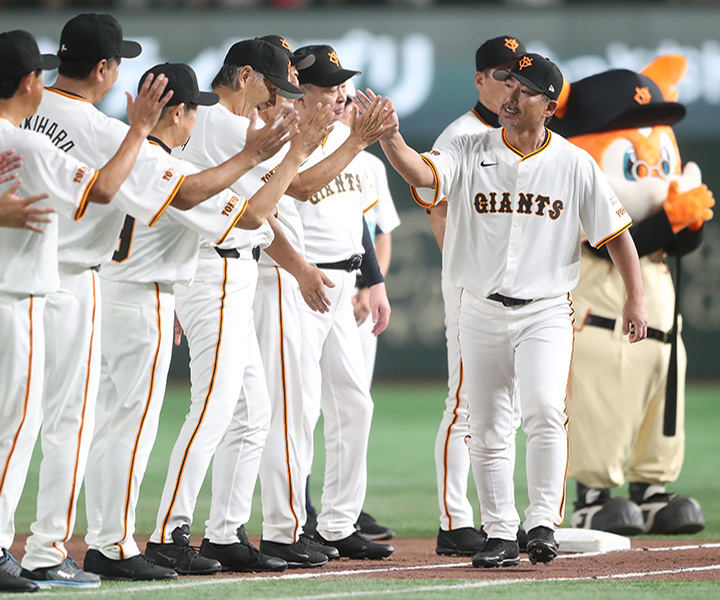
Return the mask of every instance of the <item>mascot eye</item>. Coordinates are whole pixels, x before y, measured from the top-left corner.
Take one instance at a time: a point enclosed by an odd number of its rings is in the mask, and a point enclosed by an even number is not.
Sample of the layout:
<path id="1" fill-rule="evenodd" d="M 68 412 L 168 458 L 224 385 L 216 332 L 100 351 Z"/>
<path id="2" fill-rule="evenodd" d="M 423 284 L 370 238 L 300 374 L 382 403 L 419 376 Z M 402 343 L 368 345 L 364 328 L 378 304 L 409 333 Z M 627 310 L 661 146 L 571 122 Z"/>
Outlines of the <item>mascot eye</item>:
<path id="1" fill-rule="evenodd" d="M 668 176 L 671 171 L 671 158 L 670 153 L 667 148 L 663 147 L 661 150 L 661 155 L 660 162 L 659 166 L 664 176 Z"/>
<path id="2" fill-rule="evenodd" d="M 637 156 L 634 148 L 632 147 L 627 148 L 624 154 L 623 161 L 623 173 L 626 180 L 631 181 L 635 181 L 636 177 L 635 175 L 635 171 L 637 164 Z"/>

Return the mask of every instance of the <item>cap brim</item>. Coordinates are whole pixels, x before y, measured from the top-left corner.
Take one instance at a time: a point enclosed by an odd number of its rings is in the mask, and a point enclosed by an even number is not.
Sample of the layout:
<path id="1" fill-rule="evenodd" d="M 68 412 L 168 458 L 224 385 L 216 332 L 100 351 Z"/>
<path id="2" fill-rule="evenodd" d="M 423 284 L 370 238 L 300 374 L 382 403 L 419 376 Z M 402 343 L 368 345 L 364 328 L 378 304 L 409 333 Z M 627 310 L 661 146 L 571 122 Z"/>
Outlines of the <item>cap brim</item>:
<path id="1" fill-rule="evenodd" d="M 141 45 L 137 42 L 129 40 L 124 40 L 120 52 L 120 58 L 134 58 L 141 54 L 142 49 Z"/>
<path id="2" fill-rule="evenodd" d="M 54 54 L 41 54 L 41 64 L 40 68 L 44 70 L 50 70 L 57 69 L 60 65 L 61 62 L 59 57 Z"/>
<path id="3" fill-rule="evenodd" d="M 194 103 L 198 105 L 205 106 L 211 106 L 217 104 L 219 101 L 219 95 L 215 93 L 211 92 L 199 92 L 197 99 Z"/>
<path id="4" fill-rule="evenodd" d="M 333 73 L 310 83 L 322 87 L 333 87 L 342 84 L 353 76 L 361 74 L 361 72 L 344 69 L 341 69 Z"/>
<path id="5" fill-rule="evenodd" d="M 272 83 L 278 87 L 278 91 L 277 94 L 282 97 L 293 100 L 299 99 L 304 96 L 304 92 L 299 88 L 290 83 L 288 80 L 275 76 L 265 75 Z"/>
<path id="6" fill-rule="evenodd" d="M 313 65 L 316 59 L 315 55 L 311 54 L 305 55 L 290 55 L 290 61 L 291 65 L 296 67 L 299 70 L 305 69 Z"/>
<path id="7" fill-rule="evenodd" d="M 569 115 L 555 120 L 551 128 L 565 137 L 573 137 L 586 134 L 627 129 L 636 129 L 666 125 L 671 126 L 683 119 L 686 114 L 686 109 L 682 104 L 671 102 L 662 102 L 640 106 L 617 115 L 608 122 L 602 123 L 595 119 L 589 118 L 584 114 Z"/>

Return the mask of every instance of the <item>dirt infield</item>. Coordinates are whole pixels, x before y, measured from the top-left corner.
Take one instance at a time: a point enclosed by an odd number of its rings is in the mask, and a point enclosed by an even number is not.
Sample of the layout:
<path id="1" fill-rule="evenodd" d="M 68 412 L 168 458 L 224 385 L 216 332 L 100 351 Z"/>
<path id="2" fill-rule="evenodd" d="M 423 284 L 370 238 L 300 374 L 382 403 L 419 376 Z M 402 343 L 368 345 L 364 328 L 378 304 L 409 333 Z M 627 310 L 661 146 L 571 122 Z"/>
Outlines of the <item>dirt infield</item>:
<path id="1" fill-rule="evenodd" d="M 435 539 L 393 539 L 392 543 L 396 551 L 390 558 L 378 561 L 336 560 L 319 569 L 285 571 L 284 576 L 311 577 L 352 577 L 414 579 L 526 579 L 530 580 L 553 579 L 670 579 L 703 581 L 720 579 L 720 542 L 675 541 L 671 539 L 633 540 L 631 550 L 594 554 L 562 554 L 550 565 L 531 565 L 525 555 L 521 555 L 521 564 L 517 567 L 498 569 L 477 569 L 472 567 L 469 558 L 436 556 L 434 549 Z M 81 565 L 87 547 L 81 538 L 74 538 L 66 545 L 70 554 Z M 11 551 L 19 560 L 23 553 L 25 539 L 18 536 Z M 270 577 L 279 575 L 237 574 L 222 574 L 217 577 Z M 137 538 L 140 549 L 144 548 L 147 539 Z M 192 541 L 199 545 L 200 539 Z M 256 545 L 260 540 L 254 539 Z"/>

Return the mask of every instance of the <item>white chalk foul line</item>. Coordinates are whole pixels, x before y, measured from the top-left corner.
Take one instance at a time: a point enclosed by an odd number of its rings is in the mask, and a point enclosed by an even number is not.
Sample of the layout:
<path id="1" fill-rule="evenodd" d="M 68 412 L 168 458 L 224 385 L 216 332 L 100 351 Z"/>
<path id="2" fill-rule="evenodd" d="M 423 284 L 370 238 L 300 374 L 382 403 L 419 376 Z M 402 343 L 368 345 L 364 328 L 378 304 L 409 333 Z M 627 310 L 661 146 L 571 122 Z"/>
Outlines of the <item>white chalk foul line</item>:
<path id="1" fill-rule="evenodd" d="M 236 578 L 214 578 L 195 580 L 186 580 L 170 583 L 146 584 L 123 589 L 122 594 L 133 594 L 164 589 L 182 589 L 232 584 L 240 585 L 246 582 L 274 582 L 286 580 L 316 579 L 367 574 L 378 574 L 394 572 L 405 572 L 462 567 L 469 567 L 469 562 L 362 569 L 350 569 L 339 571 L 321 571 L 302 573 L 295 573 L 273 576 L 263 576 Z M 514 584 L 612 579 L 626 579 L 720 569 L 719 564 L 700 567 L 692 567 L 669 570 L 625 573 L 586 577 L 554 578 L 533 580 L 525 579 L 498 579 L 477 581 L 460 584 L 402 588 L 397 590 L 383 590 L 344 592 L 332 594 L 275 598 L 274 600 L 300 600 L 310 598 L 317 600 L 396 594 L 411 591 L 448 591 L 452 590 Z M 630 549 L 631 552 L 643 551 L 666 552 L 671 551 L 720 548 L 720 542 L 706 544 L 683 545 L 667 547 L 647 547 Z M 557 560 L 591 557 L 609 553 L 597 552 L 566 554 L 558 556 Z M 78 590 L 55 588 L 52 597 L 76 597 Z M 101 595 L 119 593 L 118 589 L 101 588 L 101 589 L 84 591 L 83 595 Z M 527 558 L 520 562 L 530 562 Z"/>

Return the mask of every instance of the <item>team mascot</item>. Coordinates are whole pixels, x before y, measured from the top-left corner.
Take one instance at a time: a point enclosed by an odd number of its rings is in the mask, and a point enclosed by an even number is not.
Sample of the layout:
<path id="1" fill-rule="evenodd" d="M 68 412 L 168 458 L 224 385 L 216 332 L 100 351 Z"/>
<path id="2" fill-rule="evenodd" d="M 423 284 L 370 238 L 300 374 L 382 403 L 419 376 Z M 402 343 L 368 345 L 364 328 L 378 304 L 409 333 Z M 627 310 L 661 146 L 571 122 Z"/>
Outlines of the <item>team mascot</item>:
<path id="1" fill-rule="evenodd" d="M 632 346 L 622 334 L 623 283 L 604 248 L 597 250 L 583 243 L 580 282 L 574 292 L 575 345 L 568 400 L 570 458 L 568 474 L 578 482 L 578 497 L 571 520 L 572 527 L 596 529 L 627 535 L 643 533 L 660 534 L 695 533 L 704 527 L 703 511 L 696 499 L 667 491 L 666 485 L 677 480 L 684 460 L 684 397 L 686 354 L 679 334 L 681 321 L 674 313 L 676 291 L 665 259 L 694 251 L 702 241 L 704 222 L 712 218 L 713 195 L 703 183 L 696 163 L 682 164 L 672 126 L 686 115 L 684 106 L 678 103 L 675 86 L 685 74 L 688 62 L 681 55 L 666 55 L 655 60 L 641 73 L 619 69 L 596 74 L 571 84 L 561 99 L 560 115 L 548 126 L 593 155 L 634 222 L 630 230 L 640 257 L 649 323 L 648 339 Z M 663 433 L 666 391 L 669 368 L 671 354 L 677 370 L 676 435 L 668 436 Z M 630 499 L 611 497 L 610 489 L 620 486 L 628 480 Z M 673 337 L 673 321 L 679 325 Z"/>

